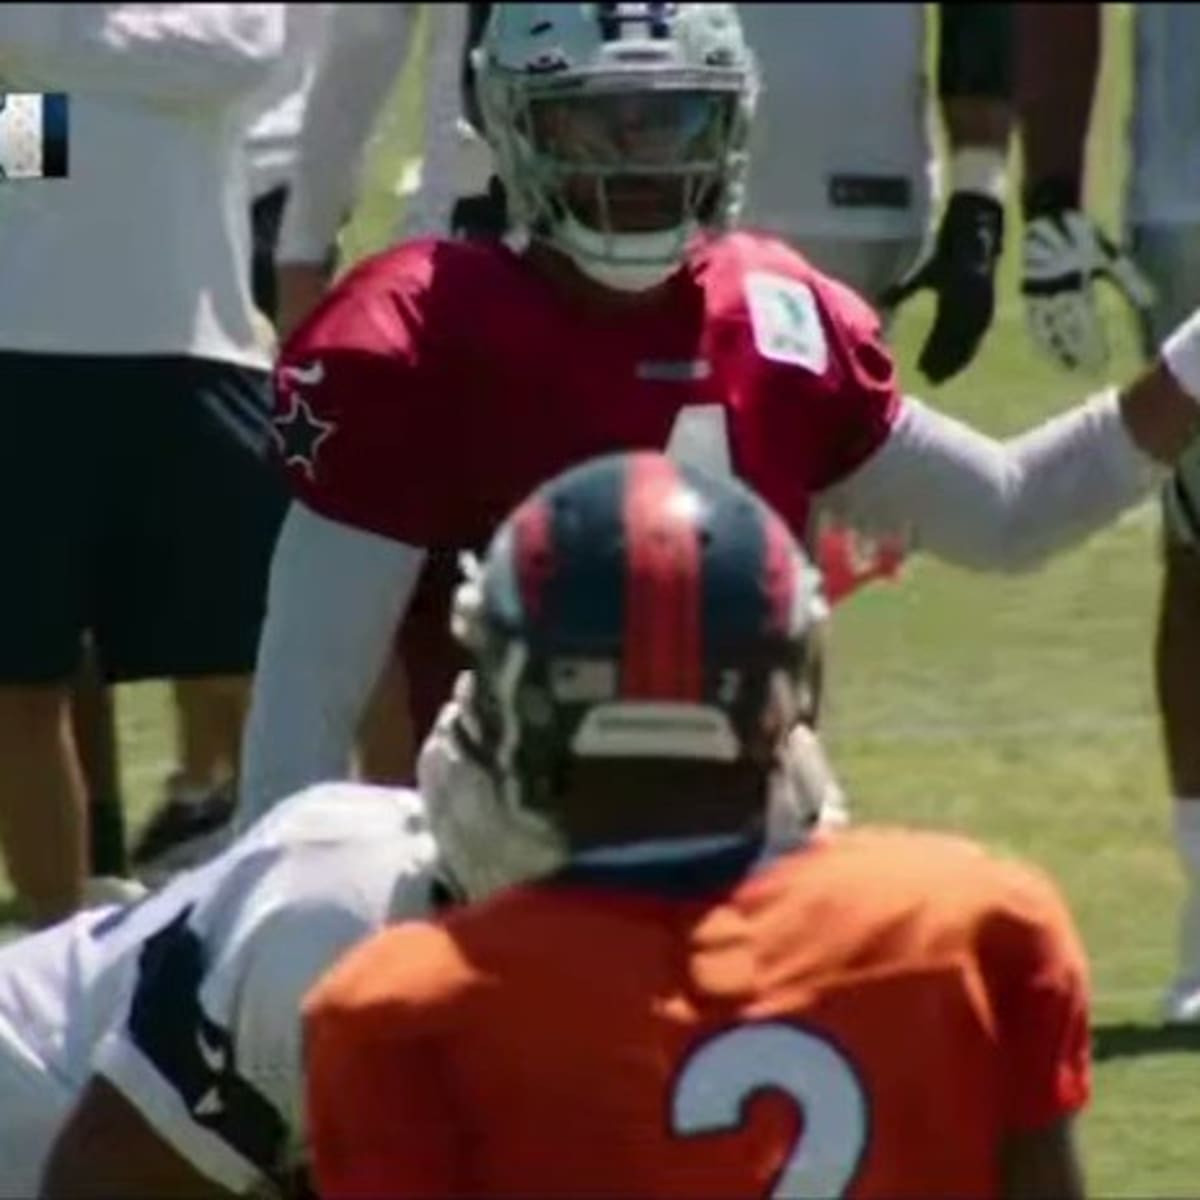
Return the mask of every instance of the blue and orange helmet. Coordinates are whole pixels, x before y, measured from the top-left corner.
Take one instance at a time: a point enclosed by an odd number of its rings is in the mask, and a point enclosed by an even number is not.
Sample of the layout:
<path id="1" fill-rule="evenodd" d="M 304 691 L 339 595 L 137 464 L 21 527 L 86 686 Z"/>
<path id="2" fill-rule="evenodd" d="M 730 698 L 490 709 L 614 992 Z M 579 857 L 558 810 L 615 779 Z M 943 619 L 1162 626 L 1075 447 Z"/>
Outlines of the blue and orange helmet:
<path id="1" fill-rule="evenodd" d="M 511 798 L 524 809 L 549 810 L 574 760 L 592 758 L 760 764 L 765 772 L 773 763 L 781 739 L 805 710 L 811 640 L 819 612 L 815 574 L 783 520 L 740 481 L 676 463 L 661 454 L 645 452 L 608 455 L 567 471 L 537 489 L 508 518 L 493 539 L 482 565 L 457 595 L 454 630 L 474 656 L 474 676 L 462 719 L 484 762 L 512 789 Z"/>

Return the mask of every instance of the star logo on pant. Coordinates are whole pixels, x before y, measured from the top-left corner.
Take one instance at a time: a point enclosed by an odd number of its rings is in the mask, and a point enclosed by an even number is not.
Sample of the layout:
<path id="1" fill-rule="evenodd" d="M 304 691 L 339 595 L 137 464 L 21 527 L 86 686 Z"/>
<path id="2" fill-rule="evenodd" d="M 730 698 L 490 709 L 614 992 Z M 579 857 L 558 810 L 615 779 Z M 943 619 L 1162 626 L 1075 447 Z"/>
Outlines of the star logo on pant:
<path id="1" fill-rule="evenodd" d="M 318 418 L 306 400 L 298 394 L 293 394 L 290 409 L 286 414 L 277 415 L 273 421 L 273 434 L 286 467 L 299 465 L 310 479 L 314 478 L 317 456 L 322 445 L 332 434 L 336 428 L 336 423 Z"/>

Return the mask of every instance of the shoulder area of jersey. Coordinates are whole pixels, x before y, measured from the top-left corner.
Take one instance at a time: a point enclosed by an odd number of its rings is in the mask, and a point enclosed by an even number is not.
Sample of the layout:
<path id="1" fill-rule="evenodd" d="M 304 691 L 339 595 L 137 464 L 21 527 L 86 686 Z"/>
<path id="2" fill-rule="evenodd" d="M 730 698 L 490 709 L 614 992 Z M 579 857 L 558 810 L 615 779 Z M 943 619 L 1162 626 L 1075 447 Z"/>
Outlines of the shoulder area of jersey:
<path id="1" fill-rule="evenodd" d="M 876 880 L 886 892 L 911 883 L 914 895 L 925 895 L 935 904 L 941 897 L 958 907 L 965 898 L 972 904 L 1005 903 L 1056 891 L 1056 886 L 1039 866 L 959 833 L 879 825 L 862 825 L 823 834 L 811 843 L 813 849 L 839 875 L 844 870 Z"/>
<path id="2" fill-rule="evenodd" d="M 352 266 L 338 282 L 338 286 L 352 285 L 359 288 L 398 291 L 426 290 L 435 283 L 449 282 L 456 286 L 460 276 L 468 276 L 475 284 L 486 273 L 503 270 L 516 260 L 514 253 L 503 241 L 496 239 L 461 239 L 438 236 L 425 236 L 404 241 L 365 258 Z"/>
<path id="3" fill-rule="evenodd" d="M 879 319 L 872 308 L 850 288 L 820 271 L 787 242 L 764 233 L 742 230 L 705 242 L 693 253 L 692 270 L 705 289 L 710 318 L 747 319 L 759 354 L 767 360 L 800 367 L 819 375 L 826 372 L 832 353 L 830 330 L 845 334 L 849 342 L 877 336 Z"/>
<path id="4" fill-rule="evenodd" d="M 393 788 L 348 782 L 315 784 L 284 799 L 247 831 L 243 839 L 263 847 L 270 845 L 295 846 L 366 846 L 380 844 L 432 852 L 433 845 L 425 805 L 418 793 L 406 788 Z"/>

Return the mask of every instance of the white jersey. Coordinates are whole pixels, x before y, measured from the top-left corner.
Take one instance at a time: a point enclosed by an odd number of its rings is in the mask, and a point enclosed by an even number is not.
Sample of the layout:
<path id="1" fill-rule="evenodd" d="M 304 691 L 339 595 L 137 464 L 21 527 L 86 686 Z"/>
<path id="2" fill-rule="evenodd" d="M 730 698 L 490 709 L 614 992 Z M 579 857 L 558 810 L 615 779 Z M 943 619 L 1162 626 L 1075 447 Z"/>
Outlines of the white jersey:
<path id="1" fill-rule="evenodd" d="M 1200 51 L 1200 5 L 1146 3 L 1133 6 L 1135 64 L 1130 122 L 1132 155 L 1128 173 L 1126 218 L 1131 224 L 1200 224 L 1200 75 L 1195 68 Z"/>
<path id="2" fill-rule="evenodd" d="M 0 8 L 0 68 L 8 91 L 61 91 L 69 94 L 68 178 L 0 185 L 0 350 L 64 354 L 135 355 L 175 354 L 266 368 L 268 359 L 258 340 L 249 285 L 250 238 L 244 154 L 245 104 L 278 65 L 285 43 L 284 4 L 2 4 Z"/>
<path id="3" fill-rule="evenodd" d="M 891 4 L 740 4 L 738 8 L 748 42 L 758 58 L 762 81 L 743 219 L 748 226 L 768 229 L 802 245 L 804 237 L 867 239 L 922 237 L 931 222 L 936 169 L 924 66 L 926 26 L 924 5 L 906 2 Z"/>
<path id="4" fill-rule="evenodd" d="M 346 948 L 390 919 L 428 914 L 434 846 L 419 798 L 412 792 L 347 784 L 326 784 L 291 797 L 213 862 L 179 877 L 148 899 L 129 906 L 92 910 L 0 950 L 0 1081 L 36 1066 L 57 1093 L 72 1099 L 96 1072 L 118 1088 L 165 1140 L 213 1181 L 238 1194 L 288 1166 L 303 1142 L 299 1011 L 303 994 Z M 25 1101 L 0 1087 L 0 1174 L 6 1184 L 20 1174 L 33 1178 L 56 1130 L 31 1130 Z M 26 1145 L 7 1148 L 3 1130 L 23 1128 Z"/>

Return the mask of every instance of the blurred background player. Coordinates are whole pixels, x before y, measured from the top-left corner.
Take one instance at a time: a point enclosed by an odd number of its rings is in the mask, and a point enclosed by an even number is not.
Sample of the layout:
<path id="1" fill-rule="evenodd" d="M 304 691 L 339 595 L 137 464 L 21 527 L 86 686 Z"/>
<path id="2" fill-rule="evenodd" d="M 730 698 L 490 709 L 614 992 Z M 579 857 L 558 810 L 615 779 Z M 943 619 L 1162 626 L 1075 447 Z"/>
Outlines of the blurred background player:
<path id="1" fill-rule="evenodd" d="M 275 250 L 309 84 L 320 50 L 330 4 L 287 5 L 285 51 L 269 85 L 254 97 L 251 107 L 256 113 L 245 140 L 251 199 L 251 288 L 256 311 L 273 326 L 276 315 Z M 166 780 L 164 801 L 141 830 L 131 858 L 139 867 L 153 873 L 170 866 L 170 849 L 179 842 L 202 837 L 228 820 L 233 798 L 232 781 L 240 745 L 242 704 L 225 704 L 202 682 L 175 680 L 171 688 L 175 708 L 178 766 Z M 92 874 L 87 895 L 98 900 L 118 888 L 127 868 L 115 710 L 89 639 L 72 701 L 73 726 L 87 792 Z"/>
<path id="2" fill-rule="evenodd" d="M 362 264 L 339 283 L 284 347 L 276 373 L 276 430 L 295 495 L 276 548 L 245 751 L 238 819 L 251 822 L 279 796 L 315 780 L 345 776 L 358 722 L 402 620 L 416 734 L 423 737 L 450 689 L 459 657 L 443 630 L 459 552 L 483 546 L 505 511 L 539 481 L 594 453 L 651 446 L 745 479 L 783 512 L 797 536 L 805 536 L 814 503 L 867 534 L 905 529 L 918 547 L 971 569 L 1024 570 L 1102 527 L 1143 497 L 1200 428 L 1196 384 L 1158 365 L 1122 391 L 1109 390 L 1010 441 L 997 442 L 901 393 L 876 317 L 863 301 L 774 239 L 730 230 L 736 222 L 759 77 L 731 5 L 602 7 L 494 5 L 478 56 L 478 93 L 513 226 L 509 239 L 411 241 Z"/>
<path id="3" fill-rule="evenodd" d="M 290 56 L 253 104 L 257 116 L 247 137 L 253 195 L 255 299 L 284 337 L 326 289 L 333 276 L 394 238 L 456 228 L 471 233 L 491 219 L 487 187 L 489 157 L 485 146 L 460 117 L 464 48 L 478 5 L 289 5 Z M 225 738 L 217 744 L 187 737 L 189 706 L 181 704 L 183 763 L 170 782 L 168 803 L 155 814 L 133 851 L 139 870 L 152 878 L 206 856 L 227 837 L 232 804 Z M 408 780 L 414 752 L 403 675 L 398 669 L 393 679 L 385 674 L 363 732 L 362 772 L 374 781 Z M 205 782 L 216 772 L 220 786 Z"/>
<path id="4" fill-rule="evenodd" d="M 1089 998 L 1085 952 L 1057 889 L 1041 874 L 957 837 L 866 829 L 814 837 L 802 849 L 772 850 L 770 834 L 787 732 L 807 709 L 806 650 L 816 602 L 812 573 L 785 523 L 738 482 L 641 453 L 587 463 L 546 484 L 504 523 L 455 620 L 475 663 L 452 734 L 491 785 L 464 794 L 423 769 L 422 784 L 451 885 L 474 905 L 374 935 L 323 978 L 305 1004 L 307 1091 L 316 1190 L 329 1200 L 375 1195 L 1083 1197 L 1072 1122 L 1090 1094 Z"/>
<path id="5" fill-rule="evenodd" d="M 7 5 L 0 13 L 0 54 L 8 88 L 71 93 L 70 178 L 4 191 L 0 239 L 0 344 L 6 427 L 2 459 L 10 575 L 0 636 L 0 835 L 13 884 L 33 921 L 45 923 L 79 904 L 86 870 L 86 801 L 67 699 L 87 632 L 106 680 L 194 677 L 218 707 L 243 696 L 261 619 L 265 571 L 283 501 L 278 476 L 266 465 L 268 362 L 250 296 L 248 206 L 241 155 L 242 107 L 267 81 L 285 45 L 284 6 Z"/>
<path id="6" fill-rule="evenodd" d="M 202 683 L 184 679 L 172 683 L 178 763 L 165 782 L 165 798 L 143 827 L 132 850 L 132 861 L 143 876 L 154 881 L 200 854 L 208 838 L 221 838 L 233 806 L 244 707 L 238 694 L 221 696 Z M 255 310 L 262 322 L 264 339 L 274 344 L 273 326 L 277 317 L 275 254 L 282 215 L 289 191 L 308 92 L 322 49 L 332 4 L 290 4 L 285 6 L 285 47 L 267 85 L 258 91 L 246 108 L 249 127 L 244 140 L 250 199 L 251 258 L 247 265 Z M 97 773 L 84 752 L 84 772 L 92 792 L 104 795 L 104 788 L 96 786 Z M 110 705 L 108 738 L 116 745 Z M 91 810 L 94 825 L 98 808 Z"/>
<path id="7" fill-rule="evenodd" d="M 1200 87 L 1194 63 L 1200 48 L 1200 7 L 1151 3 L 1131 6 L 1134 59 L 1129 161 L 1124 220 L 1128 254 L 1112 242 L 1086 212 L 1084 194 L 1086 142 L 1100 58 L 1101 6 L 1085 4 L 1021 5 L 1019 100 L 1027 165 L 1023 281 L 1029 330 L 1038 349 L 1065 369 L 1099 371 L 1108 360 L 1107 342 L 1093 283 L 1106 278 L 1137 315 L 1144 356 L 1152 359 L 1165 338 L 1200 302 Z M 1157 694 L 1173 800 L 1173 828 L 1187 888 L 1180 928 L 1178 971 L 1164 998 L 1163 1017 L 1174 1024 L 1200 1022 L 1200 447 L 1196 447 L 1185 457 L 1162 491 L 1164 569 L 1155 652 Z"/>

